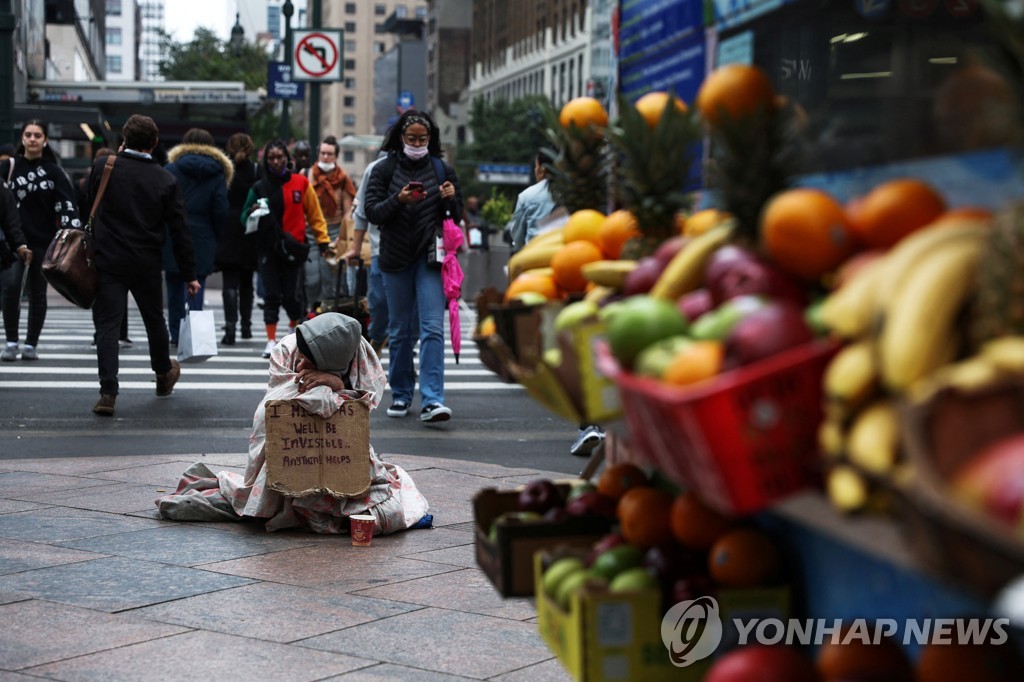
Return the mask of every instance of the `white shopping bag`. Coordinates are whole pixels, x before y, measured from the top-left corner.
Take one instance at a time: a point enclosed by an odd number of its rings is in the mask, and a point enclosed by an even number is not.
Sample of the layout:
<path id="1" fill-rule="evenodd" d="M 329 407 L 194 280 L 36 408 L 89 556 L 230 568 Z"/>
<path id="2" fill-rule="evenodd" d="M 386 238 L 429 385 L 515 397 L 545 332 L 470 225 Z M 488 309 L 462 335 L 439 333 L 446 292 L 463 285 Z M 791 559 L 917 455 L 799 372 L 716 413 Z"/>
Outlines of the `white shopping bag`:
<path id="1" fill-rule="evenodd" d="M 270 213 L 267 198 L 259 198 L 256 205 L 246 219 L 246 224 L 245 235 L 253 234 L 258 231 L 260 219 Z"/>
<path id="2" fill-rule="evenodd" d="M 186 304 L 185 316 L 181 319 L 177 351 L 177 358 L 179 362 L 186 363 L 202 362 L 218 354 L 214 314 L 212 310 L 190 310 Z"/>

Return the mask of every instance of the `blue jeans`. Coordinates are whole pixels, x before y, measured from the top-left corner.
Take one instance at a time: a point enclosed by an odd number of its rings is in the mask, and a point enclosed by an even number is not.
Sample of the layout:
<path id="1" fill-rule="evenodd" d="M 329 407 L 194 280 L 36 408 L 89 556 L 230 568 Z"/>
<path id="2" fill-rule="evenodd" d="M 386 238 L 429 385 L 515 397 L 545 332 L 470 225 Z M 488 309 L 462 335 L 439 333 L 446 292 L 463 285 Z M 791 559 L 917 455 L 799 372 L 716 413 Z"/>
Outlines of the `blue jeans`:
<path id="1" fill-rule="evenodd" d="M 190 298 L 187 290 L 185 281 L 178 272 L 168 272 L 165 275 L 168 304 L 168 329 L 171 343 L 177 344 L 180 330 L 180 324 L 185 314 L 186 299 Z M 205 275 L 197 278 L 201 286 L 199 293 L 190 302 L 190 310 L 202 310 L 203 306 L 205 290 Z"/>
<path id="2" fill-rule="evenodd" d="M 394 401 L 411 403 L 415 386 L 413 359 L 414 334 L 416 330 L 415 315 L 419 316 L 420 359 L 419 374 L 421 406 L 444 402 L 444 342 L 443 321 L 446 305 L 440 270 L 428 267 L 424 258 L 420 259 L 401 273 L 383 272 L 389 315 L 389 380 Z"/>
<path id="3" fill-rule="evenodd" d="M 372 256 L 368 280 L 367 300 L 371 317 L 368 332 L 370 341 L 382 342 L 388 335 L 389 317 L 383 275 L 378 266 L 378 256 Z"/>

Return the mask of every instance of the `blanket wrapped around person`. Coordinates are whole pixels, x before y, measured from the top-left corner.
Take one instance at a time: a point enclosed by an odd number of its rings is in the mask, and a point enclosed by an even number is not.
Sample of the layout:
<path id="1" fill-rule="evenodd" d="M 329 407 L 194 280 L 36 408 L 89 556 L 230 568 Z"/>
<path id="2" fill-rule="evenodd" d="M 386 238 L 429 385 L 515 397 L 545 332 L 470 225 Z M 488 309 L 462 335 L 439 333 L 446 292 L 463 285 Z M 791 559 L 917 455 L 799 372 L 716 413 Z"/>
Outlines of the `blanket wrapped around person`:
<path id="1" fill-rule="evenodd" d="M 373 480 L 367 493 L 356 497 L 335 497 L 325 493 L 298 497 L 285 496 L 267 487 L 265 407 L 267 401 L 278 399 L 299 400 L 306 411 L 327 418 L 348 400 L 366 401 L 371 409 L 377 408 L 387 383 L 386 374 L 370 344 L 362 337 L 359 322 L 339 313 L 324 313 L 301 324 L 272 350 L 267 391 L 255 412 L 249 442 L 248 461 L 244 477 L 229 471 L 214 473 L 202 463 L 195 463 L 185 471 L 174 493 L 155 499 L 161 518 L 183 521 L 217 521 L 266 519 L 267 531 L 302 527 L 323 534 L 348 533 L 350 515 L 371 513 L 376 521 L 375 535 L 392 533 L 425 523 L 429 506 L 407 472 L 398 466 L 381 460 L 370 446 L 369 455 Z"/>

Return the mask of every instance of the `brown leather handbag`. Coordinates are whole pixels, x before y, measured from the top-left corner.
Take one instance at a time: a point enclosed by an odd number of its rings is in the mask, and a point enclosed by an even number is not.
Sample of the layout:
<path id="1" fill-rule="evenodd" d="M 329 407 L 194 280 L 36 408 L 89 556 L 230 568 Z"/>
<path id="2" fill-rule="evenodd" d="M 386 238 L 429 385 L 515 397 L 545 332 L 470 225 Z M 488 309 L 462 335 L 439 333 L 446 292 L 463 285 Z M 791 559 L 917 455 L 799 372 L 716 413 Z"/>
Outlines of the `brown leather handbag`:
<path id="1" fill-rule="evenodd" d="M 42 266 L 42 273 L 49 284 L 68 301 L 82 308 L 89 309 L 94 304 L 97 288 L 97 273 L 95 267 L 92 225 L 100 202 L 106 189 L 116 156 L 109 155 L 104 166 L 102 178 L 87 222 L 84 229 L 72 228 L 63 228 L 56 233 L 47 250 Z"/>

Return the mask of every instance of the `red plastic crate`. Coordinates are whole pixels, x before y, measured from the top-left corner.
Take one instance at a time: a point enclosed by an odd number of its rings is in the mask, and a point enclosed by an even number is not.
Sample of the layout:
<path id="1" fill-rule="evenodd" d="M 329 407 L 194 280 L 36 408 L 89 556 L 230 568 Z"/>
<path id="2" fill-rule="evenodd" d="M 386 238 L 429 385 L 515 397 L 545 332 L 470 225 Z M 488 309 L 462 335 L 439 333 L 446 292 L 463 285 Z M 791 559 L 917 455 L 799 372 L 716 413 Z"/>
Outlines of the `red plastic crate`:
<path id="1" fill-rule="evenodd" d="M 742 515 L 761 510 L 783 497 L 816 483 L 817 433 L 822 417 L 822 379 L 825 368 L 840 346 L 833 341 L 817 341 L 787 351 L 689 388 L 677 388 L 623 371 L 605 349 L 601 354 L 601 369 L 615 381 L 620 390 L 621 401 L 635 458 L 698 493 L 704 500 L 727 514 Z"/>

